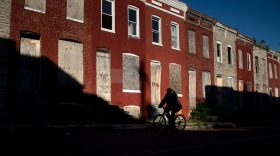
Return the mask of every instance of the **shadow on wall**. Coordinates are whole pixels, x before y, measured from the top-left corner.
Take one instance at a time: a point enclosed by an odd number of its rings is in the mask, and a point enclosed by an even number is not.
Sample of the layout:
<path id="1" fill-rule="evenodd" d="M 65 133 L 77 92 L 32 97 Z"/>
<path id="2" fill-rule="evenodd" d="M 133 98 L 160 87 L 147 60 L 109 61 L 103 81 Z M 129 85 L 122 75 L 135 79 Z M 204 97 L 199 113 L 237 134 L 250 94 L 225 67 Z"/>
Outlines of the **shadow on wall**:
<path id="1" fill-rule="evenodd" d="M 280 120 L 280 110 L 279 99 L 266 94 L 255 92 L 242 92 L 236 91 L 231 88 L 226 87 L 206 86 L 206 101 L 210 106 L 211 110 L 213 114 L 218 115 L 218 120 L 231 121 L 239 122 L 256 121 L 267 121 Z"/>
<path id="2" fill-rule="evenodd" d="M 59 68 L 59 67 L 46 57 L 32 57 L 25 55 L 20 55 L 20 53 L 15 50 L 15 43 L 4 39 L 0 39 L 1 46 L 0 44 L 0 53 L 6 52 L 8 53 L 9 61 L 7 70 L 8 72 L 8 79 L 6 85 L 8 89 L 6 97 L 0 97 L 1 104 L 0 113 L 5 115 L 6 122 L 11 122 L 17 124 L 24 124 L 28 123 L 33 124 L 61 124 L 78 123 L 82 124 L 91 123 L 129 123 L 139 121 L 133 119 L 117 106 L 111 105 L 108 102 L 97 96 L 83 93 L 83 86 L 72 77 Z M 9 50 L 4 51 L 2 47 L 8 44 Z M 2 110 L 1 110 L 5 105 L 7 108 L 4 114 Z M 0 60 L 4 60 L 1 57 Z"/>

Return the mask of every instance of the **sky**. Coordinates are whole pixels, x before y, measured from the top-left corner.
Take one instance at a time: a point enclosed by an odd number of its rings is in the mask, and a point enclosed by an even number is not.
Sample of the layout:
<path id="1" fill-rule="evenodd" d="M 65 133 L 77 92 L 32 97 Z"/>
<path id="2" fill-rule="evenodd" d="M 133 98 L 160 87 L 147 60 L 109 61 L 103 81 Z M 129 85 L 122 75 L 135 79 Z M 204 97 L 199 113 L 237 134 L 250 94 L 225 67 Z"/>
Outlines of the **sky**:
<path id="1" fill-rule="evenodd" d="M 215 18 L 223 24 L 239 30 L 241 34 L 254 38 L 258 41 L 264 40 L 269 47 L 273 50 L 280 52 L 280 0 L 180 0 L 185 2 L 188 6 L 203 13 Z"/>

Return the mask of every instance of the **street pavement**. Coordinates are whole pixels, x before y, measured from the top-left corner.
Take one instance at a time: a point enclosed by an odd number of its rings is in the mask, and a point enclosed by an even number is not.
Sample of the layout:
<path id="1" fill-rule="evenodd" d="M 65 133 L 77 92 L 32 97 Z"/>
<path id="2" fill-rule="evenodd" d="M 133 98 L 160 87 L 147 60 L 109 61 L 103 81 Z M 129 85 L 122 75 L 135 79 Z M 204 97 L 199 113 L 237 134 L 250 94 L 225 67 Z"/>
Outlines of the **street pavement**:
<path id="1" fill-rule="evenodd" d="M 278 146 L 280 139 L 279 126 L 255 127 L 228 127 L 229 123 L 216 123 L 211 125 L 221 124 L 217 127 L 205 126 L 203 127 L 195 126 L 195 124 L 188 126 L 186 130 L 182 132 L 170 130 L 160 132 L 156 131 L 150 127 L 150 123 L 144 124 L 122 124 L 104 125 L 100 124 L 88 125 L 63 125 L 33 126 L 29 125 L 15 126 L 7 126 L 2 125 L 0 133 L 0 156 L 17 155 L 60 155 L 81 156 L 86 155 L 110 156 L 157 155 L 210 155 L 235 155 L 256 154 L 275 155 L 273 152 L 279 155 Z"/>

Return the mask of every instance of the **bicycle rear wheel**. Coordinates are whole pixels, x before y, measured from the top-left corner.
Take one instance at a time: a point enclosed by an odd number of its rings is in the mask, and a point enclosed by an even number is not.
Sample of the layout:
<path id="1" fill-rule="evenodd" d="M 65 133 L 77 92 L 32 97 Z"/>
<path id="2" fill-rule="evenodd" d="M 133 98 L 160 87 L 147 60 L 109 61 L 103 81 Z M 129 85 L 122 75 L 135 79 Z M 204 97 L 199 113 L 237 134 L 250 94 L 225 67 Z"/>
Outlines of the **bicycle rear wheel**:
<path id="1" fill-rule="evenodd" d="M 166 120 L 163 114 L 157 114 L 153 119 L 153 123 L 152 127 L 157 130 L 164 130 L 166 127 Z"/>
<path id="2" fill-rule="evenodd" d="M 185 129 L 186 125 L 186 120 L 184 116 L 180 114 L 178 115 L 176 115 L 175 124 L 177 130 L 181 131 Z"/>

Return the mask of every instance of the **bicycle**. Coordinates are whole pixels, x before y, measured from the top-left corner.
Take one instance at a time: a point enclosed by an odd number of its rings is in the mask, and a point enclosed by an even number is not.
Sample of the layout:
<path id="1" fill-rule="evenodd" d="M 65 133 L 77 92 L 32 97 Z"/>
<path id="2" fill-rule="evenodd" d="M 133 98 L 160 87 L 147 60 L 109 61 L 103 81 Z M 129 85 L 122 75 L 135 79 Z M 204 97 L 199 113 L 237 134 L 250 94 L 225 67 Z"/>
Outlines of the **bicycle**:
<path id="1" fill-rule="evenodd" d="M 157 114 L 158 115 L 154 116 L 152 126 L 154 128 L 161 131 L 162 130 L 166 129 L 169 126 L 167 120 L 168 122 L 167 114 L 165 114 L 169 112 L 163 111 L 163 113 Z M 175 117 L 175 128 L 180 131 L 182 131 L 185 129 L 187 122 L 186 124 L 186 120 L 185 117 L 181 114 L 177 114 L 176 112 Z"/>

